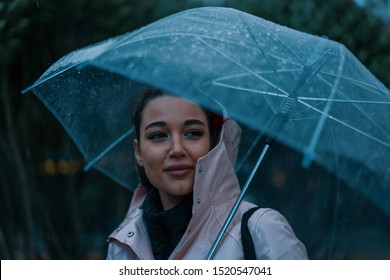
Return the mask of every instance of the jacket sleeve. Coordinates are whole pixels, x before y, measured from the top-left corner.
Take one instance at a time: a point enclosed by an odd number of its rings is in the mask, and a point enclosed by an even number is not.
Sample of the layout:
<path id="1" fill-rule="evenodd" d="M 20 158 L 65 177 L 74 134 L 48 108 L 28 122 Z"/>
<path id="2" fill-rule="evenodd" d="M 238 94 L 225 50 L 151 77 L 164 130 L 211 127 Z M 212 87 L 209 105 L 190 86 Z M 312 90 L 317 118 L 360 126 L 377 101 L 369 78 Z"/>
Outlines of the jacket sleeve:
<path id="1" fill-rule="evenodd" d="M 257 259 L 282 260 L 303 260 L 308 259 L 306 249 L 302 242 L 296 237 L 291 227 L 285 218 L 278 211 L 267 208 L 259 208 L 251 217 L 248 222 L 248 227 L 253 239 Z"/>
<path id="2" fill-rule="evenodd" d="M 108 245 L 108 247 L 106 259 L 109 260 L 126 260 L 137 259 L 134 254 L 130 253 L 128 248 L 123 244 L 115 240 L 111 240 Z"/>

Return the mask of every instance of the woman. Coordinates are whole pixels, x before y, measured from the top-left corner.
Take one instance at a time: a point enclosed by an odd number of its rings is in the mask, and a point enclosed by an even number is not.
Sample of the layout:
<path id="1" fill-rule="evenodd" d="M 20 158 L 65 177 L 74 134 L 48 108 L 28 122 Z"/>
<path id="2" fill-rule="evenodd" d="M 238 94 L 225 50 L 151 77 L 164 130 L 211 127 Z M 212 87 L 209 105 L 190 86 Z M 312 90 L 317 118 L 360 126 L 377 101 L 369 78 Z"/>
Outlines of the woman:
<path id="1" fill-rule="evenodd" d="M 140 183 L 133 196 L 129 211 L 121 225 L 109 237 L 108 259 L 205 259 L 228 214 L 240 191 L 239 184 L 233 168 L 240 132 L 238 125 L 232 121 L 223 121 L 221 117 L 206 111 L 195 104 L 180 98 L 174 97 L 157 90 L 149 90 L 145 95 L 133 119 L 137 137 L 134 141 L 135 156 L 139 167 Z M 248 227 L 254 242 L 257 259 L 308 259 L 304 245 L 297 239 L 285 218 L 275 210 L 260 207 L 249 219 Z M 247 202 L 242 202 L 215 254 L 214 259 L 244 259 L 240 229 L 241 217 L 244 212 L 255 206 Z"/>

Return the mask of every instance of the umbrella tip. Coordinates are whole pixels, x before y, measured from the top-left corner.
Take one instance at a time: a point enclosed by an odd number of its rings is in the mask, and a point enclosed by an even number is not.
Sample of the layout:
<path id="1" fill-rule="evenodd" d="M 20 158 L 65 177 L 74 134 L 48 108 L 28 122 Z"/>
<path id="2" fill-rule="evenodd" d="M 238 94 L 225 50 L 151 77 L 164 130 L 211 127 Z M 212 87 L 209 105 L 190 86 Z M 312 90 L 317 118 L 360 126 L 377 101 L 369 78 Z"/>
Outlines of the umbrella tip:
<path id="1" fill-rule="evenodd" d="M 90 170 L 93 164 L 91 163 L 89 163 L 85 166 L 84 166 L 83 170 L 86 172 L 87 170 L 88 172 L 89 168 Z"/>
<path id="2" fill-rule="evenodd" d="M 301 163 L 301 166 L 305 169 L 309 168 L 311 166 L 312 160 L 312 154 L 310 153 L 305 153 Z"/>
<path id="3" fill-rule="evenodd" d="M 25 94 L 31 90 L 32 86 L 29 87 L 28 87 L 25 89 L 21 90 L 21 94 Z"/>

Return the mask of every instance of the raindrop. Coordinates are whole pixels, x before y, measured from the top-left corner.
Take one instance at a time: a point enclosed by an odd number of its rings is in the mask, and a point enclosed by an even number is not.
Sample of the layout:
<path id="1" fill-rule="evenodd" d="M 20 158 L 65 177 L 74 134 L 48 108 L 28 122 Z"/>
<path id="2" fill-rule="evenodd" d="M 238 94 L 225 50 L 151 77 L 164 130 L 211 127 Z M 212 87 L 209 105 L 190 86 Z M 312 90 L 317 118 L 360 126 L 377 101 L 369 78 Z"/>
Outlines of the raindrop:
<path id="1" fill-rule="evenodd" d="M 135 65 L 132 61 L 130 64 L 129 62 L 128 69 L 131 69 L 135 67 Z"/>
<path id="2" fill-rule="evenodd" d="M 28 150 L 26 148 L 26 153 L 27 157 L 30 157 L 30 154 Z"/>
<path id="3" fill-rule="evenodd" d="M 37 8 L 41 8 L 40 7 L 39 1 L 36 0 L 36 4 Z"/>
<path id="4" fill-rule="evenodd" d="M 259 100 L 257 97 L 254 101 L 254 105 L 257 107 L 262 106 L 262 100 Z"/>

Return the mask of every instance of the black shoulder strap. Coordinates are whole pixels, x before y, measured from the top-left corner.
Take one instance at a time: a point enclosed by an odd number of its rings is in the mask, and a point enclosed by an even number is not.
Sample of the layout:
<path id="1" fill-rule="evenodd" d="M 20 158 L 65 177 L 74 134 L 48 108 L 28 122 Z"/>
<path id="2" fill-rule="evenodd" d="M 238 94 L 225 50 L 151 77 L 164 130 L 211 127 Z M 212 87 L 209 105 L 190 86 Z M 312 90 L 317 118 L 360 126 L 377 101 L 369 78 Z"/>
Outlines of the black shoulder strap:
<path id="1" fill-rule="evenodd" d="M 255 207 L 248 210 L 244 213 L 242 217 L 241 228 L 241 237 L 243 246 L 244 258 L 247 260 L 254 260 L 256 259 L 256 255 L 252 237 L 249 231 L 248 226 L 248 221 L 251 216 L 254 212 L 260 208 L 261 207 Z"/>

